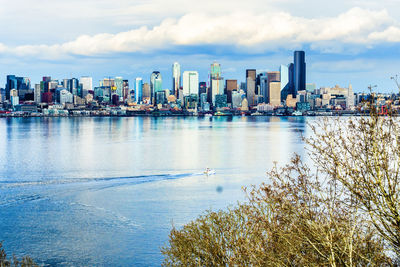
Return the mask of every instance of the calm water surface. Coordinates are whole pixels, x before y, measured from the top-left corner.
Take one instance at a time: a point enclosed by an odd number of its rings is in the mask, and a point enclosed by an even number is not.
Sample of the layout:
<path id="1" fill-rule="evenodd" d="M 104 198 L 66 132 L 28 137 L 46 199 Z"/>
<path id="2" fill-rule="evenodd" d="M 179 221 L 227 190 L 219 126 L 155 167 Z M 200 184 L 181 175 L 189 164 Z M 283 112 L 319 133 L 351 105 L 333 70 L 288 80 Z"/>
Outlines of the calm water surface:
<path id="1" fill-rule="evenodd" d="M 309 132 L 305 118 L 251 117 L 215 118 L 22 118 L 0 119 L 0 237 L 8 251 L 20 255 L 29 254 L 39 263 L 52 266 L 100 266 L 108 264 L 114 266 L 159 266 L 163 259 L 159 249 L 166 244 L 172 223 L 178 227 L 194 219 L 208 209 L 222 209 L 244 199 L 242 187 L 266 181 L 265 173 L 276 160 L 281 164 L 287 163 L 293 153 L 305 154 L 301 137 Z M 207 166 L 216 170 L 218 175 L 205 177 L 202 173 Z"/>

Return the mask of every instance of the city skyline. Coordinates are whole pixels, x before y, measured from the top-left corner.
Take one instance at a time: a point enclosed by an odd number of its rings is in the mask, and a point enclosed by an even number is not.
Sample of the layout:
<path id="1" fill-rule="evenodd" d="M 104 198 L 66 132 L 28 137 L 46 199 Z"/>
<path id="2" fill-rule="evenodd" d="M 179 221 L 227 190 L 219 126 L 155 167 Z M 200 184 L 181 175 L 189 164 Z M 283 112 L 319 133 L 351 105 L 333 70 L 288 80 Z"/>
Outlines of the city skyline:
<path id="1" fill-rule="evenodd" d="M 327 1 L 258 1 L 254 0 L 247 3 L 221 1 L 217 4 L 174 1 L 167 3 L 160 1 L 139 2 L 126 0 L 115 3 L 111 1 L 53 1 L 43 0 L 39 6 L 27 1 L 19 0 L 8 5 L 0 20 L 3 26 L 0 33 L 6 37 L 0 43 L 0 57 L 3 63 L 0 74 L 0 84 L 5 84 L 5 75 L 13 72 L 17 76 L 29 76 L 35 84 L 44 75 L 55 77 L 71 77 L 90 76 L 96 81 L 108 76 L 125 78 L 131 80 L 141 76 L 145 81 L 153 70 L 159 70 L 163 75 L 165 84 L 172 85 L 172 78 L 169 74 L 173 62 L 180 62 L 182 70 L 195 70 L 199 72 L 199 80 L 206 81 L 210 62 L 217 61 L 223 66 L 223 77 L 241 80 L 242 74 L 247 68 L 268 71 L 277 70 L 282 62 L 290 62 L 289 51 L 304 50 L 308 56 L 307 67 L 308 75 L 307 80 L 315 82 L 319 87 L 353 83 L 356 92 L 366 91 L 369 84 L 377 84 L 382 92 L 397 92 L 396 85 L 389 78 L 399 72 L 396 59 L 399 58 L 400 24 L 397 18 L 400 14 L 400 9 L 394 0 L 374 1 L 339 1 L 334 4 Z M 52 12 L 57 9 L 64 12 Z"/>

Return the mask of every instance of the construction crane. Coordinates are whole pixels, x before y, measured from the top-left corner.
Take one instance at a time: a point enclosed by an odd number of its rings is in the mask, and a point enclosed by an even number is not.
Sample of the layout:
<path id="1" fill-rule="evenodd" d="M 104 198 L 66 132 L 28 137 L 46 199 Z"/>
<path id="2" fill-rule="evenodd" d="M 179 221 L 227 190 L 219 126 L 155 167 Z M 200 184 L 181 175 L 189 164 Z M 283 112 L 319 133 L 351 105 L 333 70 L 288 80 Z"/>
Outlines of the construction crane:
<path id="1" fill-rule="evenodd" d="M 394 80 L 399 90 L 399 94 L 400 92 L 400 84 L 398 79 L 398 75 L 394 75 L 396 76 L 390 78 L 393 80 Z"/>

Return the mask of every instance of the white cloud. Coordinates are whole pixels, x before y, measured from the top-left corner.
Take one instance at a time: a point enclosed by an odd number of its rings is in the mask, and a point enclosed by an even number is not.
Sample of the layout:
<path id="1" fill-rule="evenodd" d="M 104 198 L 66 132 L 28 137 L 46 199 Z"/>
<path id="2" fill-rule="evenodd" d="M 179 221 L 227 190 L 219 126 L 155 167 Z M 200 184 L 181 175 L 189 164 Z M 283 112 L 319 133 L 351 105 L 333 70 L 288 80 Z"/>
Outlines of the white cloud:
<path id="1" fill-rule="evenodd" d="M 52 45 L 28 45 L 12 47 L 6 47 L 0 44 L 0 53 L 21 56 L 34 56 L 47 59 L 51 59 L 75 55 L 94 56 L 116 53 L 147 52 L 177 47 L 196 45 L 227 45 L 250 53 L 254 51 L 258 52 L 283 47 L 295 47 L 304 44 L 310 44 L 316 49 L 333 52 L 339 52 L 344 45 L 369 46 L 383 42 L 400 42 L 400 30 L 399 23 L 389 16 L 387 10 L 374 11 L 358 8 L 353 8 L 335 17 L 317 18 L 312 19 L 294 16 L 286 12 L 274 12 L 263 14 L 248 12 L 232 13 L 218 16 L 202 13 L 190 13 L 179 18 L 167 18 L 158 25 L 151 28 L 145 26 L 115 34 L 105 33 L 94 35 L 82 35 L 73 41 Z"/>
<path id="2" fill-rule="evenodd" d="M 374 32 L 369 35 L 369 39 L 374 40 L 378 42 L 380 41 L 395 42 L 400 42 L 400 29 L 399 27 L 391 26 L 386 29 L 386 30 L 379 32 Z"/>

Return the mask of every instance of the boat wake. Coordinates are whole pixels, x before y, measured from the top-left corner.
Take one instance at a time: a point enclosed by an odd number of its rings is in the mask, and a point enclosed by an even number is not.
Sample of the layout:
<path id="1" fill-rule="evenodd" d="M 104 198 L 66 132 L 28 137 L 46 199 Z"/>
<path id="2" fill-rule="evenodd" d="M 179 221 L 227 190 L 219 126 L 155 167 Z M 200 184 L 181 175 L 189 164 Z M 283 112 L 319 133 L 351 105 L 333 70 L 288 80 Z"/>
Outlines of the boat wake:
<path id="1" fill-rule="evenodd" d="M 144 183 L 161 181 L 166 180 L 173 180 L 185 178 L 202 175 L 202 173 L 187 173 L 183 174 L 166 174 L 152 175 L 132 176 L 112 177 L 90 178 L 74 178 L 54 179 L 35 181 L 18 181 L 12 180 L 0 181 L 0 189 L 7 189 L 23 187 L 38 187 L 43 186 L 62 185 L 85 184 L 94 184 L 92 183 L 102 184 L 113 181 L 116 184 L 123 184 L 132 183 L 137 184 Z"/>

